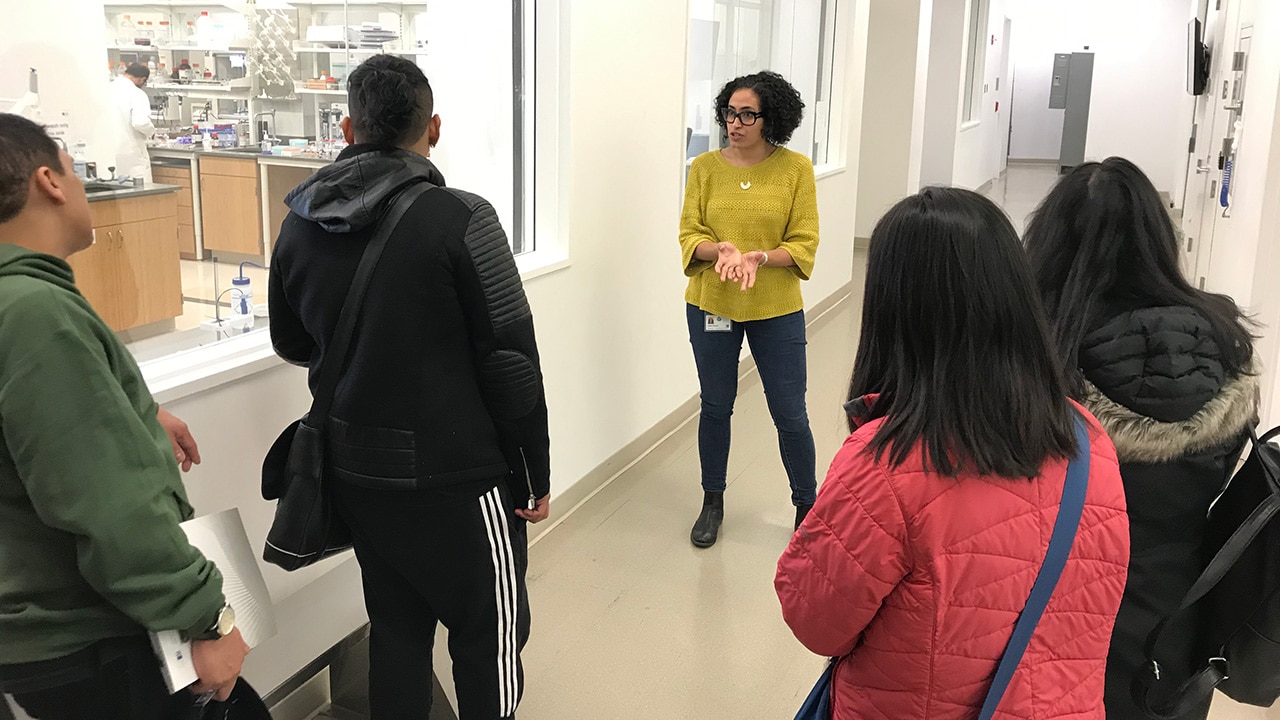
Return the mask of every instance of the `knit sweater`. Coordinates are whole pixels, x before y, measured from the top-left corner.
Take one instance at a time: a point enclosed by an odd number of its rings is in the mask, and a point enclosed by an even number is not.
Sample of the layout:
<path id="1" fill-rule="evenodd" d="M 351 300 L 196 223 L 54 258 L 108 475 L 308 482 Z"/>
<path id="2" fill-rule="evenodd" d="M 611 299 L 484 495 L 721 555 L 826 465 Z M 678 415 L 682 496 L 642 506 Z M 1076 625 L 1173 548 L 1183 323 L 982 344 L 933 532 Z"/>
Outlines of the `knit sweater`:
<path id="1" fill-rule="evenodd" d="M 740 322 L 770 319 L 802 310 L 804 305 L 799 283 L 811 276 L 819 240 L 819 223 L 813 167 L 810 158 L 780 146 L 769 158 L 749 168 L 739 168 L 728 163 L 717 149 L 697 157 L 690 168 L 681 223 L 680 240 L 684 270 L 690 279 L 685 298 L 687 302 L 714 315 Z M 744 292 L 736 282 L 721 282 L 712 262 L 695 259 L 694 251 L 702 242 L 730 242 L 743 253 L 763 250 L 786 249 L 796 263 L 792 267 L 760 267 L 754 287 Z"/>

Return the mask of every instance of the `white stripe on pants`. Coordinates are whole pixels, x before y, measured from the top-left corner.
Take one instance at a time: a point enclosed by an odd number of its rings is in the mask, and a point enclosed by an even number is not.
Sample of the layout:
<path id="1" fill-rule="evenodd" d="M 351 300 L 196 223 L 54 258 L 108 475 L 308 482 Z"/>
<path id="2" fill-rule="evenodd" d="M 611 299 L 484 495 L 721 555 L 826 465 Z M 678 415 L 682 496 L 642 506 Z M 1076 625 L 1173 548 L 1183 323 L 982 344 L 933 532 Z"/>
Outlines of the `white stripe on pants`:
<path id="1" fill-rule="evenodd" d="M 499 490 L 496 488 L 480 498 L 480 502 L 491 549 L 495 575 L 495 596 L 497 608 L 497 623 L 499 703 L 501 718 L 514 715 L 520 695 L 519 690 L 517 635 L 517 592 L 516 571 L 509 524 Z"/>

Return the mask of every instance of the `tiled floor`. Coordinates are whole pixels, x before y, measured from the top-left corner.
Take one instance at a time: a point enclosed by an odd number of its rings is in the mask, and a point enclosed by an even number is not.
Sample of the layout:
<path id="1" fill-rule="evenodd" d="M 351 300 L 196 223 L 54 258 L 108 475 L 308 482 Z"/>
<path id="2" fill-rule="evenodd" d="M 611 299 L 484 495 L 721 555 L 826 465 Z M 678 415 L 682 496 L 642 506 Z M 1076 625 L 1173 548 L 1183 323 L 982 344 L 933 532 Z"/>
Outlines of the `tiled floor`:
<path id="1" fill-rule="evenodd" d="M 993 182 L 984 193 L 1003 207 L 1010 217 L 1016 229 L 1020 232 L 1024 230 L 1031 214 L 1056 183 L 1059 177 L 1057 165 L 1052 163 L 1042 164 L 1027 164 L 1011 164 L 1007 173 Z"/>

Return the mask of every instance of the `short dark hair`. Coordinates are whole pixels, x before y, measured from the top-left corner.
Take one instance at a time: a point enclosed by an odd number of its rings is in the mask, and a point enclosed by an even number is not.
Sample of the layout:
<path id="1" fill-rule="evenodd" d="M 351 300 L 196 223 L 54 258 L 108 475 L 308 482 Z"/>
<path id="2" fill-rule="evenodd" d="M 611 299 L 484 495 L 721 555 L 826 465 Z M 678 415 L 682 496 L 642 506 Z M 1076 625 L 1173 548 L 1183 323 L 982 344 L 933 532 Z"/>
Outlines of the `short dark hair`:
<path id="1" fill-rule="evenodd" d="M 927 188 L 895 205 L 877 224 L 871 237 L 860 343 L 848 395 L 850 401 L 872 394 L 879 395 L 865 416 L 886 419 L 869 444 L 878 459 L 887 452 L 893 466 L 901 465 L 920 447 L 926 467 L 947 477 L 969 472 L 1009 478 L 1036 478 L 1047 458 L 1072 458 L 1078 446 L 1074 432 L 1074 414 L 1022 246 L 1007 216 L 990 200 L 971 191 L 947 188 Z"/>
<path id="2" fill-rule="evenodd" d="M 59 174 L 64 173 L 59 146 L 40 125 L 18 115 L 0 113 L 0 223 L 6 223 L 18 215 L 27 204 L 31 177 L 40 167 L 48 167 Z"/>
<path id="3" fill-rule="evenodd" d="M 738 90 L 749 89 L 755 92 L 760 99 L 764 125 L 763 136 L 770 143 L 776 146 L 786 145 L 802 122 L 805 105 L 799 92 L 780 74 L 766 71 L 733 79 L 723 87 L 716 99 L 716 121 L 723 128 L 727 126 L 722 112 L 729 106 L 732 95 Z"/>
<path id="4" fill-rule="evenodd" d="M 405 58 L 391 55 L 376 55 L 363 63 L 352 72 L 348 81 L 350 112 L 357 142 L 399 147 L 407 146 L 417 142 L 426 130 L 433 115 L 433 94 L 428 80 L 419 67 Z"/>
<path id="5" fill-rule="evenodd" d="M 135 62 L 128 65 L 126 69 L 126 74 L 130 76 L 145 80 L 149 78 L 150 72 L 148 66 L 137 62 Z"/>
<path id="6" fill-rule="evenodd" d="M 1111 157 L 1104 161 L 1082 164 L 1062 178 L 1034 213 L 1025 235 L 1028 254 L 1053 331 L 1071 392 L 1078 399 L 1086 392 L 1079 361 L 1079 349 L 1086 335 L 1095 328 L 1105 307 L 1115 301 L 1137 301 L 1149 306 L 1182 306 L 1194 309 L 1208 321 L 1220 346 L 1225 367 L 1233 374 L 1250 373 L 1253 355 L 1251 324 L 1231 298 L 1198 290 L 1185 279 L 1178 265 L 1179 243 L 1174 225 L 1155 186 L 1137 166 L 1122 157 Z"/>

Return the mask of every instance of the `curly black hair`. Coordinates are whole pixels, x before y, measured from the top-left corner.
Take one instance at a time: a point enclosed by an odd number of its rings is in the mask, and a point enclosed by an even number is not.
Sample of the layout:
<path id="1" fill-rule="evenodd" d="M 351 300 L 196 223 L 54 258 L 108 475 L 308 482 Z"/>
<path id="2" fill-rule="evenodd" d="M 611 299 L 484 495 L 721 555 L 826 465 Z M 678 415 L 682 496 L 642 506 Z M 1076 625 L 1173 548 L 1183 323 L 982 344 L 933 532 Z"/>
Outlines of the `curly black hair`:
<path id="1" fill-rule="evenodd" d="M 799 92 L 779 73 L 765 71 L 734 79 L 723 87 L 716 99 L 716 121 L 723 128 L 727 126 L 722 113 L 729 105 L 732 94 L 741 89 L 750 89 L 760 97 L 763 124 L 763 136 L 766 141 L 776 146 L 786 145 L 802 122 L 805 105 Z"/>
<path id="2" fill-rule="evenodd" d="M 347 82 L 351 117 L 357 142 L 398 147 L 410 146 L 418 141 L 426 130 L 433 115 L 433 93 L 427 78 L 416 64 L 404 58 L 391 55 L 376 55 L 363 63 L 352 72 Z"/>

